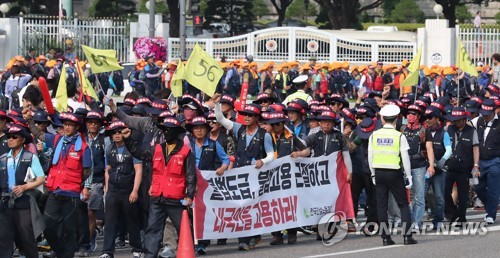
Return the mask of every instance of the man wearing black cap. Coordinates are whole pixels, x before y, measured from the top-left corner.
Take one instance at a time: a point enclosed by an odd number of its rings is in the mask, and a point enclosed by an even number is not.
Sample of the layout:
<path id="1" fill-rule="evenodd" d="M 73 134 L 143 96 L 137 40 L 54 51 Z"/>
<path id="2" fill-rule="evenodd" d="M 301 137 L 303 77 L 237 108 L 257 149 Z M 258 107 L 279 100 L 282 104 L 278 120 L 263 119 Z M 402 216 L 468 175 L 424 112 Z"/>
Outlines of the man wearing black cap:
<path id="1" fill-rule="evenodd" d="M 445 180 L 446 162 L 452 153 L 451 141 L 448 132 L 443 129 L 441 125 L 441 120 L 443 119 L 442 112 L 433 106 L 426 109 L 425 114 L 427 129 L 425 138 L 428 155 L 428 161 L 429 165 L 427 172 L 429 178 L 426 182 L 426 190 L 428 190 L 430 186 L 432 186 L 436 205 L 433 211 L 434 216 L 433 221 L 435 231 L 438 228 L 442 227 L 442 222 L 444 218 L 444 196 Z"/>
<path id="2" fill-rule="evenodd" d="M 195 157 L 189 146 L 184 144 L 182 139 L 178 137 L 186 131 L 177 118 L 166 118 L 162 124 L 158 126 L 163 134 L 164 142 L 155 141 L 152 146 L 138 146 L 134 140 L 130 139 L 131 129 L 123 129 L 122 133 L 125 138 L 126 147 L 132 155 L 142 160 L 153 160 L 153 174 L 151 186 L 149 190 L 150 202 L 148 224 L 145 234 L 145 241 L 144 245 L 146 258 L 155 258 L 158 256 L 159 246 L 163 236 L 163 231 L 167 217 L 170 218 L 177 232 L 180 233 L 180 226 L 182 213 L 186 206 L 191 206 L 196 190 L 196 170 Z"/>
<path id="3" fill-rule="evenodd" d="M 52 162 L 52 167 L 48 175 L 46 184 L 49 194 L 45 209 L 45 221 L 46 225 L 45 236 L 56 256 L 61 257 L 73 257 L 77 244 L 76 232 L 77 228 L 77 208 L 78 200 L 82 191 L 83 182 L 87 179 L 91 172 L 92 164 L 91 153 L 85 141 L 78 132 L 81 121 L 74 113 L 61 113 L 59 118 L 63 123 L 65 136 L 48 134 L 41 131 L 34 122 L 31 115 L 30 109 L 27 105 L 23 110 L 23 115 L 27 120 L 30 130 L 35 138 L 45 142 L 48 147 L 54 148 L 54 156 Z"/>
<path id="4" fill-rule="evenodd" d="M 466 124 L 468 116 L 463 107 L 455 107 L 452 111 L 450 119 L 453 124 L 448 127 L 447 131 L 451 138 L 453 149 L 453 154 L 446 163 L 448 167 L 445 185 L 445 213 L 449 219 L 450 224 L 456 221 L 458 226 L 463 226 L 466 221 L 466 211 L 468 202 L 469 182 L 469 173 L 474 173 L 479 172 L 479 142 L 476 130 L 471 126 Z M 454 203 L 452 196 L 452 191 L 454 183 L 457 185 L 458 205 Z"/>
<path id="5" fill-rule="evenodd" d="M 292 131 L 288 130 L 285 126 L 286 118 L 283 112 L 274 112 L 270 114 L 269 124 L 270 123 L 272 127 L 272 131 L 271 135 L 273 139 L 273 143 L 275 148 L 275 157 L 278 158 L 284 157 L 289 155 L 293 158 L 300 157 L 299 152 L 306 148 L 302 142 Z M 283 244 L 283 235 L 280 230 L 272 233 L 274 238 L 270 244 L 273 245 L 279 245 Z M 297 228 L 288 229 L 288 244 L 295 244 L 297 240 Z"/>
<path id="6" fill-rule="evenodd" d="M 38 257 L 37 243 L 35 237 L 41 234 L 43 230 L 43 219 L 37 206 L 34 196 L 34 190 L 45 182 L 45 177 L 43 170 L 37 156 L 22 147 L 32 141 L 32 138 L 28 130 L 18 125 L 11 124 L 9 129 L 4 129 L 8 140 L 8 144 L 10 151 L 0 156 L 0 226 L 3 230 L 0 230 L 0 257 L 11 257 L 13 252 L 14 240 L 26 257 Z M 38 219 L 32 220 L 32 215 L 36 215 Z"/>
<path id="7" fill-rule="evenodd" d="M 114 139 L 111 147 L 106 149 L 106 157 L 107 163 L 106 167 L 105 182 L 106 202 L 105 213 L 106 229 L 104 233 L 104 241 L 101 258 L 112 257 L 115 249 L 115 238 L 119 227 L 118 223 L 122 220 L 118 219 L 123 216 L 126 223 L 126 228 L 129 234 L 129 239 L 134 258 L 139 257 L 142 250 L 142 246 L 140 234 L 140 210 L 138 206 L 138 193 L 142 178 L 142 162 L 132 156 L 125 146 L 122 130 L 128 127 L 122 121 L 115 121 L 107 128 L 106 133 Z"/>
<path id="8" fill-rule="evenodd" d="M 213 98 L 215 105 L 215 114 L 217 121 L 223 125 L 226 129 L 231 130 L 237 143 L 236 146 L 234 167 L 236 168 L 249 165 L 254 165 L 257 169 L 261 168 L 264 164 L 274 160 L 274 150 L 271 135 L 261 128 L 260 128 L 258 123 L 261 116 L 261 111 L 260 106 L 253 104 L 246 105 L 244 110 L 238 112 L 244 116 L 245 125 L 234 122 L 224 117 L 221 110 L 220 99 L 220 94 L 216 94 Z M 255 236 L 251 237 L 245 237 L 239 238 L 239 250 L 243 251 L 247 251 L 251 248 L 255 247 L 261 240 L 261 236 Z"/>
<path id="9" fill-rule="evenodd" d="M 480 112 L 482 116 L 477 120 L 477 130 L 480 144 L 479 171 L 475 172 L 475 176 L 479 176 L 479 183 L 475 188 L 478 196 L 485 206 L 486 215 L 485 220 L 488 224 L 494 224 L 496 217 L 496 210 L 499 202 L 500 192 L 500 162 L 500 121 L 495 111 L 498 107 L 492 99 L 487 99 L 483 101 Z"/>
<path id="10" fill-rule="evenodd" d="M 396 244 L 391 238 L 388 223 L 388 203 L 389 193 L 393 194 L 400 210 L 403 225 L 404 245 L 417 244 L 417 241 L 412 238 L 411 226 L 412 222 L 406 190 L 404 189 L 411 189 L 412 183 L 411 168 L 410 159 L 408 153 L 409 146 L 405 136 L 401 133 L 395 130 L 395 123 L 401 109 L 395 105 L 386 105 L 381 109 L 380 114 L 384 124 L 383 128 L 376 131 L 369 137 L 368 154 L 368 160 L 372 176 L 373 183 L 376 185 L 376 190 L 379 222 L 381 227 L 382 237 L 384 246 Z M 405 175 L 407 179 L 405 183 Z"/>

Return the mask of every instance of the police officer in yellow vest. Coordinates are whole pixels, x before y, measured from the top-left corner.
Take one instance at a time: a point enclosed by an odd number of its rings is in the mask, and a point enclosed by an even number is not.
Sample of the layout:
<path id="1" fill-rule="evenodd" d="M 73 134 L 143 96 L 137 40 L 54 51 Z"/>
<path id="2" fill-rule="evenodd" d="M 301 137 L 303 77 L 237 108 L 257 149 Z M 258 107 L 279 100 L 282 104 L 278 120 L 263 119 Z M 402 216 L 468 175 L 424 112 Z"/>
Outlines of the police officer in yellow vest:
<path id="1" fill-rule="evenodd" d="M 380 112 L 384 126 L 380 129 L 374 132 L 369 139 L 368 152 L 368 160 L 374 185 L 376 186 L 377 204 L 381 235 L 383 240 L 383 246 L 396 244 L 390 237 L 390 231 L 388 225 L 388 202 L 389 192 L 393 193 L 401 213 L 402 227 L 405 245 L 414 244 L 418 242 L 413 239 L 411 229 L 412 222 L 406 188 L 410 189 L 412 185 L 411 168 L 410 158 L 408 154 L 409 146 L 406 137 L 401 133 L 395 129 L 395 123 L 400 112 L 399 106 L 394 105 L 385 105 Z"/>

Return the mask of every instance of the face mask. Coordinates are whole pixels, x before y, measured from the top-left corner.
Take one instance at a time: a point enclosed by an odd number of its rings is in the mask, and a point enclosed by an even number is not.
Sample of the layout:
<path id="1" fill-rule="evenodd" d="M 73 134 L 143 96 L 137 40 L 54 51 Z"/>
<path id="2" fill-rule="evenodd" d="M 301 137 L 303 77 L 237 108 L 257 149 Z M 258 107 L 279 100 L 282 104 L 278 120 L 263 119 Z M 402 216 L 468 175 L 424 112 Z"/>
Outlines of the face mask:
<path id="1" fill-rule="evenodd" d="M 167 143 L 173 143 L 176 139 L 177 136 L 175 132 L 177 130 L 169 130 L 165 132 L 164 131 L 164 136 Z"/>
<path id="2" fill-rule="evenodd" d="M 413 114 L 408 114 L 407 117 L 408 123 L 413 124 L 417 121 L 417 116 Z"/>

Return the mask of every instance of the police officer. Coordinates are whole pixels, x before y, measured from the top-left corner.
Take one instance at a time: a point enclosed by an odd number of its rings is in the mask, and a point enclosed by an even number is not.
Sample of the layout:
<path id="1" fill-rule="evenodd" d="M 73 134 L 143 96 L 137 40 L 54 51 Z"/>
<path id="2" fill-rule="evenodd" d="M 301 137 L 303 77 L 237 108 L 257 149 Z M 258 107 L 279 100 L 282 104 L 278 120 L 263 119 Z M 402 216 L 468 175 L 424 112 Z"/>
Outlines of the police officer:
<path id="1" fill-rule="evenodd" d="M 445 184 L 445 212 L 451 224 L 458 219 L 457 226 L 462 226 L 466 221 L 466 211 L 468 202 L 469 182 L 469 173 L 477 171 L 479 167 L 479 142 L 476 130 L 471 126 L 466 124 L 468 117 L 467 113 L 463 107 L 454 107 L 449 118 L 453 124 L 448 126 L 447 131 L 452 141 L 453 154 L 447 162 L 448 167 Z M 452 197 L 452 191 L 454 183 L 457 183 L 458 204 L 455 204 Z"/>
<path id="2" fill-rule="evenodd" d="M 187 206 L 191 206 L 195 194 L 196 186 L 196 169 L 195 158 L 189 146 L 184 144 L 180 136 L 186 131 L 181 126 L 180 121 L 175 118 L 166 118 L 162 124 L 157 126 L 163 131 L 164 143 L 154 142 L 153 146 L 140 147 L 130 137 L 131 133 L 130 129 L 123 129 L 122 133 L 125 138 L 126 147 L 132 155 L 142 160 L 153 160 L 153 179 L 149 190 L 150 198 L 149 214 L 148 225 L 145 234 L 145 241 L 144 245 L 146 258 L 154 258 L 158 257 L 159 245 L 162 239 L 165 222 L 167 217 L 170 218 L 177 232 L 180 233 L 180 225 L 183 211 Z M 168 182 L 177 182 L 172 184 Z"/>
<path id="3" fill-rule="evenodd" d="M 130 244 L 132 248 L 133 258 L 140 257 L 142 250 L 142 244 L 140 234 L 140 223 L 138 223 L 140 216 L 140 212 L 138 205 L 138 193 L 142 178 L 142 162 L 132 156 L 125 146 L 122 133 L 122 129 L 128 128 L 122 121 L 115 121 L 107 128 L 106 133 L 113 138 L 113 143 L 106 151 L 106 157 L 107 163 L 106 167 L 105 182 L 106 202 L 105 213 L 106 229 L 104 233 L 104 243 L 101 258 L 108 258 L 112 257 L 115 249 L 115 238 L 121 220 L 117 219 L 123 215 L 129 235 Z"/>
<path id="4" fill-rule="evenodd" d="M 285 99 L 282 103 L 282 104 L 286 105 L 290 102 L 296 99 L 301 99 L 305 101 L 309 104 L 313 99 L 311 95 L 306 93 L 305 91 L 307 88 L 307 82 L 310 76 L 306 75 L 301 75 L 292 80 L 292 82 L 295 86 L 297 88 L 296 92 L 291 94 L 287 97 Z"/>
<path id="5" fill-rule="evenodd" d="M 283 112 L 271 112 L 269 122 L 272 127 L 271 135 L 273 139 L 273 141 L 275 152 L 275 157 L 278 158 L 284 157 L 289 155 L 293 158 L 300 157 L 299 152 L 306 148 L 300 139 L 291 131 L 285 127 L 285 123 L 287 119 Z M 272 233 L 274 238 L 269 245 L 279 245 L 283 244 L 283 235 L 280 230 Z M 297 240 L 297 228 L 293 228 L 288 230 L 288 244 L 295 244 Z"/>
<path id="6" fill-rule="evenodd" d="M 388 224 L 388 198 L 389 192 L 393 194 L 401 213 L 401 217 L 404 227 L 404 244 L 406 245 L 418 243 L 412 238 L 411 226 L 412 222 L 407 195 L 405 188 L 410 189 L 412 185 L 411 166 L 410 159 L 408 153 L 409 146 L 405 136 L 401 133 L 395 130 L 395 123 L 400 111 L 399 107 L 395 105 L 385 105 L 380 112 L 383 123 L 383 127 L 372 134 L 369 140 L 368 151 L 368 158 L 373 182 L 376 186 L 376 190 L 378 211 L 378 215 L 382 233 L 383 245 L 393 245 L 396 243 L 391 239 Z M 405 174 L 406 178 L 407 183 L 405 183 Z"/>
<path id="7" fill-rule="evenodd" d="M 54 148 L 54 156 L 52 162 L 52 167 L 49 172 L 46 184 L 49 194 L 45 209 L 45 216 L 46 229 L 44 234 L 52 249 L 54 250 L 57 257 L 73 257 L 77 244 L 76 232 L 77 228 L 77 207 L 82 189 L 83 183 L 91 173 L 92 163 L 90 150 L 85 141 L 78 132 L 81 121 L 74 113 L 61 113 L 58 119 L 63 122 L 65 136 L 60 136 L 42 132 L 33 121 L 29 107 L 23 108 L 23 115 L 26 119 L 29 125 L 30 130 L 35 137 L 46 143 L 48 147 Z"/>
<path id="8" fill-rule="evenodd" d="M 43 219 L 36 205 L 31 205 L 34 201 L 33 190 L 44 183 L 45 177 L 43 170 L 37 156 L 22 147 L 32 141 L 32 138 L 28 130 L 18 125 L 11 124 L 8 129 L 4 129 L 8 140 L 8 144 L 10 151 L 0 156 L 0 228 L 0 257 L 12 257 L 14 240 L 27 258 L 38 258 L 38 254 L 37 243 L 34 237 L 39 235 L 43 229 L 39 227 L 39 223 L 43 223 Z M 32 220 L 32 214 L 37 214 L 40 220 Z"/>
<path id="9" fill-rule="evenodd" d="M 245 106 L 244 110 L 239 111 L 239 115 L 243 115 L 245 123 L 244 125 L 230 120 L 224 117 L 219 103 L 221 99 L 220 94 L 215 94 L 213 98 L 215 105 L 215 115 L 218 122 L 222 124 L 227 130 L 231 130 L 236 140 L 235 162 L 234 167 L 236 168 L 248 165 L 254 165 L 258 169 L 274 159 L 274 150 L 271 135 L 261 128 L 260 128 L 258 123 L 261 116 L 261 110 L 259 105 L 255 104 L 249 104 Z M 256 246 L 261 240 L 261 236 L 255 236 L 251 237 L 243 237 L 238 239 L 239 243 L 238 248 L 242 251 L 246 251 Z"/>
<path id="10" fill-rule="evenodd" d="M 485 220 L 488 224 L 494 224 L 496 217 L 496 210 L 498 205 L 500 193 L 500 163 L 500 121 L 495 111 L 498 107 L 492 99 L 487 99 L 482 102 L 480 114 L 482 115 L 477 122 L 477 128 L 480 145 L 479 171 L 475 171 L 475 176 L 479 176 L 479 183 L 475 188 L 478 196 L 485 206 L 486 215 Z"/>

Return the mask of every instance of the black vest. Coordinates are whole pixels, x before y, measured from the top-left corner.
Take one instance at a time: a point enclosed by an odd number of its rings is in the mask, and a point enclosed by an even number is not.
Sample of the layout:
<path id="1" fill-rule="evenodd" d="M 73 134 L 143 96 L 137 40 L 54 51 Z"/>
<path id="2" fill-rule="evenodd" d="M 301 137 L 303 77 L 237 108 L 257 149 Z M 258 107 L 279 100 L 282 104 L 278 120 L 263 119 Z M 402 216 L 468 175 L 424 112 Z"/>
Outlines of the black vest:
<path id="1" fill-rule="evenodd" d="M 144 82 L 147 84 L 152 87 L 160 86 L 161 81 L 161 77 L 149 78 L 146 76 L 145 75 Z M 153 64 L 154 65 L 148 65 L 150 64 L 146 65 L 150 67 L 150 68 L 147 72 L 145 69 L 145 73 L 148 74 L 156 74 L 158 73 L 160 68 Z"/>
<path id="2" fill-rule="evenodd" d="M 447 130 L 451 140 L 452 144 L 453 154 L 451 158 L 447 163 L 450 171 L 469 172 L 471 171 L 474 163 L 473 156 L 473 142 L 474 130 L 475 130 L 472 126 L 466 125 L 465 126 L 458 138 L 458 130 L 455 125 L 450 125 Z"/>
<path id="3" fill-rule="evenodd" d="M 444 155 L 445 151 L 446 153 L 445 147 L 443 141 L 444 137 L 444 133 L 445 133 L 444 129 L 440 128 L 441 129 L 437 130 L 432 138 L 433 148 L 435 160 L 436 162 L 440 160 Z"/>
<path id="4" fill-rule="evenodd" d="M 216 143 L 214 140 L 207 138 L 208 142 L 208 146 L 201 146 L 202 152 L 200 158 L 199 164 L 198 165 L 198 169 L 203 170 L 215 170 L 221 166 L 217 167 L 215 166 L 216 156 L 217 158 L 216 149 Z M 193 154 L 195 154 L 195 150 L 196 144 L 195 140 L 193 137 L 189 137 L 190 139 L 190 143 Z"/>
<path id="5" fill-rule="evenodd" d="M 248 80 L 248 91 L 254 93 L 259 90 L 258 79 L 255 79 L 251 72 L 250 71 L 246 71 L 245 74 L 247 74 Z"/>
<path id="6" fill-rule="evenodd" d="M 322 156 L 324 155 L 328 155 L 334 152 L 342 150 L 345 143 L 342 139 L 343 136 L 340 131 L 332 130 L 333 131 L 327 134 L 322 131 L 320 131 L 314 134 L 315 138 L 315 144 L 311 147 L 314 151 L 314 157 Z"/>
<path id="7" fill-rule="evenodd" d="M 477 128 L 480 145 L 480 160 L 487 160 L 496 158 L 500 156 L 500 124 L 499 119 L 495 119 L 488 133 L 486 141 L 484 139 L 484 134 L 487 124 L 481 116 L 477 122 Z"/>
<path id="8" fill-rule="evenodd" d="M 216 141 L 220 144 L 228 156 L 231 154 L 228 151 L 229 136 L 225 133 L 223 132 L 221 132 L 218 137 Z M 222 163 L 222 161 L 216 156 L 214 163 L 214 167 L 217 168 L 221 167 Z"/>
<path id="9" fill-rule="evenodd" d="M 118 159 L 118 149 L 114 143 L 110 150 L 108 158 L 108 165 L 111 166 L 111 170 L 108 172 L 109 176 L 108 183 L 108 190 L 112 192 L 119 192 L 128 194 L 132 192 L 134 184 L 135 175 L 135 171 L 134 166 L 133 157 L 124 145 L 122 156 L 122 160 L 121 163 Z"/>
<path id="10" fill-rule="evenodd" d="M 425 130 L 423 124 L 419 129 L 413 130 L 405 126 L 403 129 L 403 133 L 407 139 L 410 149 L 407 151 L 410 157 L 411 167 L 413 169 L 418 168 L 425 167 L 427 162 L 426 158 L 420 154 L 425 150 L 425 143 L 422 143 L 422 132 L 425 138 Z"/>
<path id="11" fill-rule="evenodd" d="M 285 137 L 282 133 L 279 138 L 276 138 L 274 144 L 274 148 L 277 153 L 277 158 L 278 158 L 290 155 L 293 151 L 295 147 L 293 141 L 296 136 L 292 134 L 292 136 L 288 138 Z"/>
<path id="12" fill-rule="evenodd" d="M 21 154 L 22 155 L 18 161 L 15 174 L 15 185 L 22 185 L 27 184 L 24 182 L 26 175 L 27 171 L 31 164 L 33 154 L 28 151 L 23 150 Z M 7 158 L 7 153 L 0 156 L 0 193 L 8 193 L 8 181 Z M 26 193 L 19 198 L 16 199 L 14 204 L 16 209 L 28 209 L 30 206 L 29 197 Z"/>
<path id="13" fill-rule="evenodd" d="M 1 138 L 0 136 L 0 156 L 9 152 L 10 148 L 8 147 L 7 140 L 7 135 L 4 134 Z"/>
<path id="14" fill-rule="evenodd" d="M 267 154 L 264 147 L 264 140 L 266 132 L 263 128 L 258 127 L 257 131 L 247 147 L 246 144 L 246 139 L 247 135 L 245 126 L 241 126 L 236 135 L 237 139 L 237 144 L 235 156 L 235 168 L 244 166 L 252 164 L 252 160 L 256 161 L 265 158 Z"/>
<path id="15" fill-rule="evenodd" d="M 93 171 L 93 178 L 92 183 L 104 183 L 105 163 L 105 134 L 99 134 L 96 140 L 92 140 L 92 145 L 89 138 L 89 135 L 87 135 L 87 141 L 91 150 L 92 155 Z"/>

